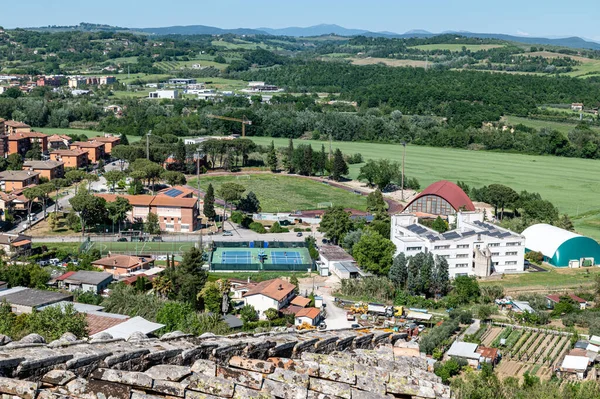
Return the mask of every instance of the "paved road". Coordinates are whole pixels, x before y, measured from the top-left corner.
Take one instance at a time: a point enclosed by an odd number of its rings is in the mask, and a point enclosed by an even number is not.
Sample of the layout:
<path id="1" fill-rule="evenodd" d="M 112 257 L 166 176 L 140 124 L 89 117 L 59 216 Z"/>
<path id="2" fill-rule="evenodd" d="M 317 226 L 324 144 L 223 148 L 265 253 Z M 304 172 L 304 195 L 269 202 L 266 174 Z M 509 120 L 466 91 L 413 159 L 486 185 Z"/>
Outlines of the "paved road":
<path id="1" fill-rule="evenodd" d="M 481 325 L 481 320 L 477 319 L 474 319 L 473 322 L 464 332 L 457 340 L 458 341 L 462 341 L 465 335 L 470 335 L 474 334 L 480 329 Z"/>
<path id="2" fill-rule="evenodd" d="M 319 295 L 322 296 L 327 315 L 325 321 L 328 330 L 344 329 L 349 328 L 353 322 L 347 321 L 345 310 L 336 306 L 331 292 L 335 290 L 340 283 L 339 277 L 332 275 L 325 280 L 321 277 L 315 277 L 314 289 L 315 295 Z M 307 279 L 303 279 L 303 283 L 300 284 L 299 289 L 301 294 L 308 293 L 309 295 L 313 288 L 313 283 Z"/>

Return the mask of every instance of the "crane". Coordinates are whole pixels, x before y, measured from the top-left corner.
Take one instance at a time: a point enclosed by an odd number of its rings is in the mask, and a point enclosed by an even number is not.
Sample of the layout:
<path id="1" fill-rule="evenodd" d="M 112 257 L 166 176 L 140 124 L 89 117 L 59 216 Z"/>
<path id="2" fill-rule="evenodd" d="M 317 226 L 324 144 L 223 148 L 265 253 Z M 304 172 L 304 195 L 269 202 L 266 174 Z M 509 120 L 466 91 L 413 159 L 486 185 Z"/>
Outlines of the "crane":
<path id="1" fill-rule="evenodd" d="M 225 120 L 229 121 L 238 122 L 242 124 L 242 137 L 245 137 L 245 129 L 246 125 L 251 125 L 252 121 L 248 120 L 245 114 L 242 118 L 244 119 L 241 119 L 216 115 L 209 114 L 207 117 L 217 119 Z"/>

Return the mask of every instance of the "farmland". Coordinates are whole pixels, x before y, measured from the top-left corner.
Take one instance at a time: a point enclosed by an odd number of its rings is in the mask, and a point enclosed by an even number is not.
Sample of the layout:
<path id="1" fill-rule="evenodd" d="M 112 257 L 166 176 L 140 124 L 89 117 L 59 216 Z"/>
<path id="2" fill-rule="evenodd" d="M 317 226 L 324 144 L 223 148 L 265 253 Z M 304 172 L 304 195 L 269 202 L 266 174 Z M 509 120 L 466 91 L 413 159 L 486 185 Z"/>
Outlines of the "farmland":
<path id="1" fill-rule="evenodd" d="M 600 208 L 597 204 L 597 196 L 600 191 L 600 162 L 593 160 L 546 156 L 527 155 L 418 146 L 406 146 L 406 176 L 418 178 L 422 188 L 436 181 L 443 179 L 454 181 L 461 180 L 472 186 L 478 187 L 494 183 L 507 185 L 519 192 L 523 190 L 538 192 L 556 205 L 561 212 L 574 216 L 588 212 L 586 219 L 575 219 L 576 229 L 595 238 L 600 240 L 600 232 L 594 228 Z M 350 142 L 335 142 L 332 148 L 339 148 L 346 154 L 361 153 L 365 159 L 373 159 L 386 158 L 398 162 L 402 161 L 402 145 Z M 273 139 L 277 147 L 285 147 L 288 143 L 287 139 L 275 139 L 264 137 L 252 137 L 257 144 L 268 145 Z M 356 178 L 362 165 L 350 165 L 350 177 Z M 302 142 L 318 148 L 325 142 L 308 140 Z M 584 224 L 585 220 L 592 224 Z"/>
<path id="2" fill-rule="evenodd" d="M 331 202 L 335 205 L 362 210 L 366 210 L 366 198 L 339 188 L 332 187 L 316 181 L 305 178 L 269 174 L 259 175 L 254 174 L 248 179 L 238 179 L 234 176 L 204 176 L 200 178 L 201 189 L 207 190 L 208 184 L 212 184 L 216 192 L 222 184 L 231 182 L 239 184 L 256 194 L 261 204 L 262 212 L 289 212 L 297 210 L 304 210 L 317 209 L 317 204 L 321 202 Z M 194 180 L 188 183 L 194 186 L 198 183 Z"/>
<path id="3" fill-rule="evenodd" d="M 458 52 L 462 51 L 463 47 L 472 52 L 497 48 L 503 47 L 503 45 L 483 44 L 428 44 L 424 45 L 420 45 L 411 47 L 417 49 L 427 51 L 444 50 L 448 50 L 452 52 Z"/>
<path id="4" fill-rule="evenodd" d="M 427 65 L 427 61 L 413 60 L 403 60 L 397 59 L 377 58 L 369 57 L 367 58 L 349 58 L 354 65 L 370 65 L 382 63 L 389 66 L 398 67 L 404 67 L 408 66 L 417 67 L 424 67 Z"/>
<path id="5" fill-rule="evenodd" d="M 501 280 L 490 280 L 481 282 L 482 285 L 491 284 L 501 284 L 507 293 L 530 292 L 546 292 L 559 288 L 562 290 L 571 289 L 575 290 L 583 288 L 588 288 L 594 283 L 594 278 L 600 274 L 594 269 L 591 271 L 588 269 L 552 268 L 546 272 L 525 273 L 523 274 L 505 275 Z"/>
<path id="6" fill-rule="evenodd" d="M 526 371 L 543 379 L 549 379 L 552 373 L 553 366 L 569 348 L 570 337 L 561 335 L 554 331 L 513 329 L 512 327 L 491 327 L 483 337 L 482 344 L 499 348 L 504 357 L 496 368 L 501 377 L 522 377 Z M 505 344 L 501 344 L 501 339 L 505 339 Z"/>
<path id="7" fill-rule="evenodd" d="M 88 137 L 104 136 L 104 132 L 93 131 L 89 130 L 80 129 L 46 128 L 33 128 L 37 131 L 44 133 L 48 135 L 59 134 L 69 135 L 70 134 L 86 135 Z M 129 142 L 137 142 L 142 138 L 139 136 L 127 136 Z"/>
<path id="8" fill-rule="evenodd" d="M 559 131 L 562 133 L 567 134 L 571 131 L 576 128 L 576 123 L 560 122 L 549 121 L 539 120 L 514 116 L 505 116 L 504 119 L 507 122 L 512 125 L 522 124 L 529 127 L 537 129 L 546 128 Z M 600 134 L 600 128 L 592 127 L 591 129 Z"/>

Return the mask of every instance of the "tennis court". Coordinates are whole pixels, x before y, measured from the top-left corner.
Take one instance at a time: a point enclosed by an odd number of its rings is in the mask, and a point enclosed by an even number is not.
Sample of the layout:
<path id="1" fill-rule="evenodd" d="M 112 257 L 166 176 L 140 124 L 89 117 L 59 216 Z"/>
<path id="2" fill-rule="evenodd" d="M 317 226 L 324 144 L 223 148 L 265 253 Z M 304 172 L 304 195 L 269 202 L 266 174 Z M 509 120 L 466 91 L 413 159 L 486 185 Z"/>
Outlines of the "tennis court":
<path id="1" fill-rule="evenodd" d="M 294 251 L 285 251 L 283 252 L 271 252 L 271 259 L 272 263 L 277 264 L 297 264 L 304 263 L 300 252 Z"/>
<path id="2" fill-rule="evenodd" d="M 223 251 L 221 258 L 221 264 L 249 264 L 253 263 L 252 260 L 252 255 L 250 251 Z"/>
<path id="3" fill-rule="evenodd" d="M 307 268 L 312 268 L 313 263 L 307 248 L 264 248 L 250 247 L 238 248 L 216 247 L 211 255 L 211 270 L 299 270 L 306 271 Z"/>

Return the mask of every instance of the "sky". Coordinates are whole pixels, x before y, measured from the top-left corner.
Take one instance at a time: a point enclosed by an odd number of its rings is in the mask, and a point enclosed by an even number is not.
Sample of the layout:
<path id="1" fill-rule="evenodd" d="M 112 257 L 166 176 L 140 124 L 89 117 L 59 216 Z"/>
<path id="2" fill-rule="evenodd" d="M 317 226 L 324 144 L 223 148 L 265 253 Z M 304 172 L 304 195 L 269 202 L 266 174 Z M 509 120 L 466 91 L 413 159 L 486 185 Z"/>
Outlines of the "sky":
<path id="1" fill-rule="evenodd" d="M 0 25 L 6 28 L 57 25 L 75 25 L 81 22 L 100 23 L 124 27 L 160 27 L 176 25 L 206 25 L 224 28 L 256 28 L 260 27 L 279 28 L 293 26 L 310 26 L 324 23 L 340 25 L 349 28 L 402 33 L 414 29 L 422 29 L 437 33 L 448 30 L 482 33 L 502 33 L 514 35 L 551 37 L 578 36 L 600 41 L 600 29 L 597 20 L 600 15 L 597 0 L 580 0 L 575 3 L 563 0 L 504 0 L 500 1 L 480 0 L 308 0 L 299 1 L 289 0 L 108 0 L 99 1 L 79 0 L 33 0 L 21 1 L 1 0 L 8 2 L 0 16 Z M 28 16 L 25 18 L 13 18 L 17 15 Z"/>

